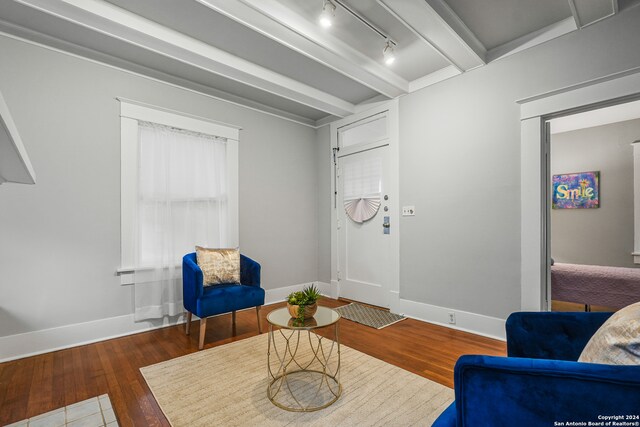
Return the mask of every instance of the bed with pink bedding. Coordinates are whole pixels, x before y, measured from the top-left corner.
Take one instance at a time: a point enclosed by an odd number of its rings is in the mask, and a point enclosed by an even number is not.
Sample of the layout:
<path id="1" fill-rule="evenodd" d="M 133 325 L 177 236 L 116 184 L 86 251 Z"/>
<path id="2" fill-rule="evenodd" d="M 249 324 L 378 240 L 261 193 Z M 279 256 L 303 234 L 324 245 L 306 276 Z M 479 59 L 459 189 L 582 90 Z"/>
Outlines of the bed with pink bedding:
<path id="1" fill-rule="evenodd" d="M 552 299 L 589 305 L 597 305 L 610 307 L 621 308 L 633 303 L 640 301 L 640 268 L 632 268 L 573 264 L 555 263 L 551 268 Z"/>

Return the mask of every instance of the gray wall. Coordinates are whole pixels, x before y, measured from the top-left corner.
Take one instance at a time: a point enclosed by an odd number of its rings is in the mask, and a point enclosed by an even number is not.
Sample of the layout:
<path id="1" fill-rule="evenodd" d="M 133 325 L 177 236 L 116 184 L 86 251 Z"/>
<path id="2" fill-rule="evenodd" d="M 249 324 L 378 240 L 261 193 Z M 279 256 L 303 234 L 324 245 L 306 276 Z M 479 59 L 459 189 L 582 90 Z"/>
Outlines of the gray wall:
<path id="1" fill-rule="evenodd" d="M 121 286 L 115 272 L 120 263 L 120 136 L 119 103 L 113 98 L 120 96 L 242 126 L 240 146 L 240 250 L 262 263 L 263 286 L 268 289 L 315 281 L 318 271 L 316 134 L 314 129 L 84 60 L 0 36 L 0 88 L 10 108 L 38 177 L 38 183 L 33 186 L 7 184 L 0 186 L 0 336 L 4 336 L 132 313 L 132 286 Z"/>
<path id="2" fill-rule="evenodd" d="M 640 37 L 640 8 L 636 7 L 617 16 L 403 97 L 400 101 L 400 205 L 416 205 L 417 216 L 401 218 L 400 257 L 400 298 L 502 318 L 520 308 L 520 126 L 517 100 L 640 66 L 640 53 L 637 42 Z"/>
<path id="3" fill-rule="evenodd" d="M 629 267 L 635 267 L 631 254 L 634 248 L 633 150 L 630 143 L 640 138 L 640 119 L 551 135 L 551 174 L 559 174 L 600 170 L 600 207 L 596 209 L 555 209 L 551 211 L 551 253 L 555 261 L 567 263 Z"/>
<path id="4" fill-rule="evenodd" d="M 333 192 L 331 188 L 331 168 L 332 156 L 330 136 L 330 125 L 325 125 L 317 130 L 316 143 L 316 153 L 318 180 L 318 243 L 318 281 L 326 283 L 331 283 L 331 216 L 334 212 L 330 196 Z"/>

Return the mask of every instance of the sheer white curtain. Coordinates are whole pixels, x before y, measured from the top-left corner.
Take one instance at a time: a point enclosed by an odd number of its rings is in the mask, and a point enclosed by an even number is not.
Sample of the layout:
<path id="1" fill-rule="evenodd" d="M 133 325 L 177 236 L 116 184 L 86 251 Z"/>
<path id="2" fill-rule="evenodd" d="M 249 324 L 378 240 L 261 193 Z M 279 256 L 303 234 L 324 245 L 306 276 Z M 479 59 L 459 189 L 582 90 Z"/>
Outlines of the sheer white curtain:
<path id="1" fill-rule="evenodd" d="M 138 195 L 135 237 L 136 270 L 134 274 L 135 319 L 140 320 L 177 315 L 183 311 L 182 296 L 181 259 L 186 253 L 193 252 L 195 244 L 210 247 L 227 247 L 227 186 L 226 139 L 139 121 L 138 156 Z"/>

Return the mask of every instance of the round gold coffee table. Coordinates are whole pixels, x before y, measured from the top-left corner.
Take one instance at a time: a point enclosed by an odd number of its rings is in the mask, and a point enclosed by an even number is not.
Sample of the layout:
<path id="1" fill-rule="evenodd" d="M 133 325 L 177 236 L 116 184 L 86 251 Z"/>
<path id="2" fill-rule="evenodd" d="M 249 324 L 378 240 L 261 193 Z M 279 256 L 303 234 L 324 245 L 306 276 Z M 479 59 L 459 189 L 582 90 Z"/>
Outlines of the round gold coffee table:
<path id="1" fill-rule="evenodd" d="M 341 317 L 339 313 L 327 307 L 319 306 L 313 318 L 300 322 L 290 316 L 287 308 L 276 309 L 268 314 L 267 319 L 269 324 L 267 361 L 268 367 L 268 381 L 267 396 L 273 404 L 285 410 L 297 412 L 311 412 L 325 408 L 332 404 L 340 397 L 342 390 L 339 378 L 340 368 L 340 349 L 338 321 Z M 326 338 L 315 333 L 316 329 L 327 328 L 333 326 L 333 340 Z"/>

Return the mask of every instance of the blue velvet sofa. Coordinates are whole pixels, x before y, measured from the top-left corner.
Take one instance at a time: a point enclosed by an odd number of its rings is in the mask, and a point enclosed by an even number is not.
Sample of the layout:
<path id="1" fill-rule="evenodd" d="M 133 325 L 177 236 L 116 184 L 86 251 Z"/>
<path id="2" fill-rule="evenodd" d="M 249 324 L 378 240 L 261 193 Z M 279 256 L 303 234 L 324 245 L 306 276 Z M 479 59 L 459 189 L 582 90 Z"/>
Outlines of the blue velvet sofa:
<path id="1" fill-rule="evenodd" d="M 184 306 L 187 312 L 186 332 L 189 336 L 192 313 L 200 318 L 199 350 L 203 348 L 206 329 L 206 323 L 207 317 L 231 312 L 233 327 L 235 331 L 236 311 L 252 307 L 256 307 L 258 330 L 261 334 L 260 317 L 260 307 L 265 303 L 265 292 L 260 285 L 260 278 L 261 268 L 260 264 L 246 256 L 240 254 L 240 284 L 223 284 L 203 287 L 203 274 L 196 260 L 196 252 L 184 255 L 182 264 L 183 284 L 183 296 Z"/>
<path id="2" fill-rule="evenodd" d="M 552 426 L 570 422 L 602 422 L 607 426 L 605 416 L 640 416 L 640 366 L 618 366 L 576 362 L 591 337 L 612 313 L 598 313 L 522 312 L 511 314 L 506 323 L 508 357 L 499 357 L 470 355 L 460 357 L 454 369 L 455 402 L 444 411 L 434 423 L 433 427 L 474 426 L 488 427 L 497 426 Z M 638 418 L 627 420 L 623 418 L 616 421 L 640 422 Z"/>

